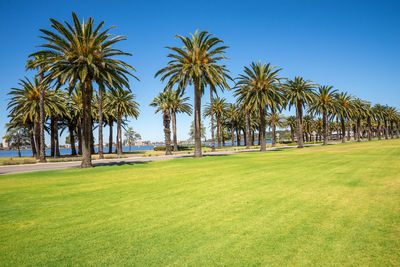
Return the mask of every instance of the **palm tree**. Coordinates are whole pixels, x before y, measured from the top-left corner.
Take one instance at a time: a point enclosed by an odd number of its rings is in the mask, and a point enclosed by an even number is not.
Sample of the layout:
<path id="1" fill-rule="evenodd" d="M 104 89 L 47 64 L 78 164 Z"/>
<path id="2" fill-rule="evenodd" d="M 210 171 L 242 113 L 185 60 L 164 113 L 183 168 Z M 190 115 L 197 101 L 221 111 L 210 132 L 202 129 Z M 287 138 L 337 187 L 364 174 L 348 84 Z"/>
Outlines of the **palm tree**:
<path id="1" fill-rule="evenodd" d="M 239 103 L 249 107 L 254 110 L 258 110 L 260 117 L 260 133 L 261 151 L 266 151 L 266 137 L 265 139 L 266 123 L 265 116 L 266 108 L 270 108 L 274 110 L 278 109 L 278 104 L 276 101 L 277 97 L 280 93 L 279 88 L 279 83 L 282 78 L 278 77 L 278 74 L 281 69 L 269 64 L 271 63 L 265 64 L 252 62 L 250 67 L 245 67 L 244 70 L 245 74 L 239 75 L 235 94 L 238 98 Z"/>
<path id="2" fill-rule="evenodd" d="M 397 113 L 395 120 L 395 123 L 397 127 L 397 138 L 400 138 L 400 113 Z"/>
<path id="3" fill-rule="evenodd" d="M 20 118 L 24 124 L 32 124 L 32 130 L 33 136 L 36 135 L 32 146 L 32 152 L 40 151 L 40 128 L 39 124 L 40 110 L 40 95 L 39 91 L 41 86 L 45 87 L 43 90 L 45 91 L 44 100 L 44 109 L 45 115 L 49 116 L 51 114 L 61 114 L 65 112 L 65 101 L 62 94 L 61 94 L 55 90 L 51 90 L 44 84 L 40 83 L 38 77 L 35 77 L 32 81 L 25 77 L 25 79 L 21 79 L 19 83 L 20 88 L 12 88 L 8 95 L 12 96 L 9 102 L 8 106 L 11 118 Z M 35 153 L 35 155 L 39 160 L 39 153 Z"/>
<path id="4" fill-rule="evenodd" d="M 242 118 L 240 117 L 244 117 L 245 133 L 246 133 L 245 138 L 246 136 L 245 141 L 246 149 L 250 149 L 251 141 L 251 128 L 252 118 L 254 122 L 255 115 L 253 113 L 253 118 L 251 115 L 255 110 L 248 106 L 243 103 L 238 103 L 238 108 L 237 106 L 238 112 L 236 121 L 235 125 L 237 126 L 239 125 Z M 244 90 L 241 92 L 243 93 L 247 92 L 245 86 L 241 86 L 244 87 L 240 89 Z M 241 94 L 239 90 L 237 90 L 235 94 L 237 96 Z M 240 146 L 240 139 L 236 145 Z"/>
<path id="5" fill-rule="evenodd" d="M 78 153 L 76 154 L 82 155 L 82 101 L 82 87 L 80 83 L 79 82 L 74 86 L 69 88 L 68 95 L 69 95 L 68 99 L 71 106 L 70 109 L 68 109 L 68 105 L 66 109 L 70 110 L 70 114 L 75 118 L 76 126 L 76 130 L 75 130 L 78 141 Z"/>
<path id="6" fill-rule="evenodd" d="M 30 59 L 28 59 L 26 67 L 27 70 L 36 69 L 38 69 L 38 74 L 40 78 L 39 82 L 41 86 L 40 85 L 39 93 L 40 97 L 39 104 L 39 133 L 40 137 L 39 146 L 39 162 L 43 163 L 46 162 L 45 146 L 45 137 L 44 133 L 45 125 L 45 116 L 46 116 L 44 108 L 45 94 L 45 90 L 48 85 L 44 84 L 44 70 L 46 66 L 46 65 L 39 63 L 43 61 L 43 56 L 38 56 L 38 55 Z"/>
<path id="7" fill-rule="evenodd" d="M 195 140 L 195 123 L 193 120 L 190 127 L 190 130 L 188 134 L 189 136 L 189 140 Z M 205 140 L 206 142 L 206 128 L 203 124 L 202 122 L 201 125 L 200 130 L 201 134 L 201 138 Z"/>
<path id="8" fill-rule="evenodd" d="M 117 142 L 116 146 L 117 154 L 120 155 L 122 154 L 122 123 L 123 117 L 130 117 L 137 118 L 139 115 L 139 105 L 135 100 L 135 95 L 130 92 L 130 90 L 124 90 L 121 88 L 117 88 L 108 94 L 109 100 L 105 109 L 114 110 L 117 120 Z"/>
<path id="9" fill-rule="evenodd" d="M 225 98 L 216 97 L 213 104 L 211 103 L 206 104 L 204 112 L 204 116 L 211 116 L 211 114 L 214 114 L 216 118 L 217 126 L 217 138 L 218 148 L 221 148 L 221 139 L 222 133 L 221 131 L 223 120 L 225 116 L 228 105 Z"/>
<path id="10" fill-rule="evenodd" d="M 305 80 L 301 77 L 296 77 L 292 80 L 288 80 L 284 87 L 286 92 L 286 97 L 288 102 L 289 108 L 294 105 L 296 109 L 297 127 L 297 140 L 298 148 L 303 148 L 303 109 L 305 105 L 310 105 L 313 101 L 315 97 L 314 90 L 316 85 L 309 80 Z"/>
<path id="11" fill-rule="evenodd" d="M 101 32 L 104 21 L 96 26 L 94 23 L 94 19 L 90 17 L 81 23 L 75 13 L 72 13 L 73 24 L 71 26 L 67 21 L 63 24 L 51 18 L 51 25 L 55 32 L 43 29 L 39 30 L 44 34 L 40 37 L 49 42 L 39 46 L 44 49 L 30 55 L 43 57 L 38 63 L 44 66 L 47 73 L 45 80 L 57 80 L 58 83 L 63 84 L 67 82 L 71 85 L 75 84 L 79 80 L 82 86 L 83 121 L 82 125 L 83 133 L 82 140 L 83 154 L 81 166 L 83 168 L 91 167 L 91 138 L 92 132 L 91 119 L 91 102 L 93 94 L 93 81 L 105 81 L 112 86 L 120 85 L 129 88 L 129 84 L 128 75 L 130 75 L 130 70 L 134 71 L 133 67 L 121 60 L 114 58 L 123 55 L 131 55 L 114 48 L 113 45 L 125 39 L 125 36 L 116 36 L 112 37 L 108 32 L 110 28 Z"/>
<path id="12" fill-rule="evenodd" d="M 276 145 L 276 127 L 284 127 L 285 123 L 285 117 L 280 114 L 273 111 L 271 113 L 267 114 L 267 125 L 269 125 L 271 127 L 272 131 L 272 147 L 275 147 Z"/>
<path id="13" fill-rule="evenodd" d="M 71 91 L 71 93 L 67 96 L 65 100 L 66 108 L 66 112 L 64 112 L 61 118 L 61 119 L 64 124 L 62 127 L 68 128 L 70 139 L 71 150 L 71 154 L 72 156 L 76 156 L 77 155 L 76 148 L 75 143 L 76 145 L 76 138 L 75 140 L 77 128 L 79 124 L 81 108 L 79 99 L 76 99 L 77 95 Z"/>
<path id="14" fill-rule="evenodd" d="M 318 91 L 314 101 L 311 106 L 310 109 L 313 113 L 322 114 L 323 139 L 324 137 L 323 145 L 327 145 L 328 141 L 328 116 L 330 112 L 334 109 L 334 99 L 335 95 L 337 92 L 337 90 L 333 89 L 333 86 L 329 86 L 323 85 L 325 86 L 320 86 L 318 87 Z"/>
<path id="15" fill-rule="evenodd" d="M 235 143 L 235 135 L 234 130 L 237 123 L 239 114 L 237 105 L 235 104 L 229 103 L 226 109 L 225 117 L 230 127 L 231 133 L 231 146 L 233 147 Z"/>
<path id="16" fill-rule="evenodd" d="M 384 110 L 382 115 L 384 124 L 384 129 L 385 139 L 389 139 L 389 122 L 388 124 L 389 118 L 389 106 L 385 105 L 384 107 L 383 105 Z"/>
<path id="17" fill-rule="evenodd" d="M 371 141 L 372 137 L 372 120 L 371 122 L 373 115 L 373 110 L 370 103 L 366 103 L 364 107 L 366 123 L 367 123 L 367 135 L 368 141 Z"/>
<path id="18" fill-rule="evenodd" d="M 281 112 L 282 109 L 285 104 L 284 97 L 284 95 L 279 91 L 278 90 L 276 96 L 275 94 L 276 99 L 275 97 L 276 109 L 275 107 L 271 107 L 271 112 L 270 116 L 269 125 L 271 126 L 272 132 L 272 147 L 276 147 L 276 127 L 282 127 L 281 121 L 283 120 L 283 117 L 278 115 L 280 114 L 276 112 Z"/>
<path id="19" fill-rule="evenodd" d="M 295 141 L 294 133 L 296 128 L 297 120 L 296 116 L 288 116 L 286 119 L 286 125 L 289 126 L 291 135 L 291 142 L 294 143 Z"/>
<path id="20" fill-rule="evenodd" d="M 176 91 L 165 90 L 167 91 L 161 92 L 160 92 L 158 96 L 153 99 L 153 100 L 149 105 L 153 107 L 157 107 L 155 113 L 162 112 L 163 116 L 163 120 L 164 132 L 166 151 L 166 155 L 170 155 L 172 154 L 171 149 L 171 140 L 170 136 L 171 130 L 170 131 L 171 114 L 171 106 L 175 92 Z"/>
<path id="21" fill-rule="evenodd" d="M 352 102 L 352 98 L 353 97 L 346 93 L 341 93 L 335 94 L 335 111 L 341 122 L 342 136 L 342 143 L 345 143 L 346 123 L 345 125 L 347 119 L 348 121 L 352 116 L 354 111 L 353 109 Z"/>
<path id="22" fill-rule="evenodd" d="M 382 129 L 381 128 L 381 122 L 383 119 L 385 114 L 384 106 L 379 104 L 375 104 L 373 108 L 373 116 L 375 120 L 377 123 L 377 134 L 378 140 L 381 140 Z"/>
<path id="23" fill-rule="evenodd" d="M 356 123 L 354 134 L 354 138 L 357 139 L 357 143 L 361 141 L 360 136 L 361 138 L 361 121 L 369 116 L 368 115 L 367 113 L 368 111 L 366 107 L 369 103 L 358 98 L 357 98 L 352 101 L 353 111 L 353 117 L 355 120 L 355 125 Z"/>
<path id="24" fill-rule="evenodd" d="M 392 107 L 388 107 L 387 110 L 387 118 L 390 128 L 390 135 L 392 140 L 394 137 L 394 131 L 395 133 L 394 125 L 396 121 L 397 117 L 397 113 L 396 108 Z"/>
<path id="25" fill-rule="evenodd" d="M 105 89 L 104 86 L 104 82 L 100 80 L 96 83 L 98 83 L 98 94 L 97 96 L 98 112 L 98 153 L 99 159 L 104 159 L 103 148 L 103 93 Z"/>
<path id="26" fill-rule="evenodd" d="M 202 157 L 201 146 L 201 97 L 206 86 L 210 86 L 210 88 L 229 88 L 226 79 L 229 78 L 227 70 L 224 65 L 217 64 L 224 58 L 225 50 L 229 47 L 225 46 L 219 46 L 223 41 L 205 31 L 197 31 L 189 37 L 176 36 L 183 44 L 183 48 L 175 47 L 166 47 L 173 52 L 166 57 L 172 58 L 167 66 L 159 70 L 154 77 L 161 75 L 161 82 L 168 78 L 166 89 L 173 88 L 176 84 L 179 93 L 184 92 L 188 84 L 194 84 L 194 89 L 195 141 L 195 148 L 194 157 Z"/>
<path id="27" fill-rule="evenodd" d="M 211 151 L 214 152 L 215 152 L 215 144 L 214 127 L 214 114 L 212 108 L 211 110 L 210 118 L 211 124 Z M 215 87 L 211 86 L 210 87 L 210 105 L 213 106 L 214 104 L 213 90 L 214 91 L 215 91 Z"/>
<path id="28" fill-rule="evenodd" d="M 314 124 L 312 116 L 308 115 L 305 115 L 303 118 L 303 124 L 305 139 L 308 142 L 312 141 L 312 133 L 314 129 Z"/>
<path id="29" fill-rule="evenodd" d="M 316 138 L 318 138 L 314 141 L 321 141 L 322 140 L 323 132 L 324 131 L 323 128 L 323 120 L 321 118 L 317 118 L 314 122 L 314 126 L 316 131 Z M 318 139 L 319 137 L 319 140 Z"/>
<path id="30" fill-rule="evenodd" d="M 191 115 L 192 111 L 191 104 L 186 103 L 189 99 L 189 97 L 181 97 L 183 96 L 177 93 L 179 92 L 171 90 L 171 99 L 170 108 L 172 120 L 173 135 L 173 139 L 174 151 L 176 152 L 178 151 L 177 136 L 176 113 L 185 113 L 189 115 Z"/>

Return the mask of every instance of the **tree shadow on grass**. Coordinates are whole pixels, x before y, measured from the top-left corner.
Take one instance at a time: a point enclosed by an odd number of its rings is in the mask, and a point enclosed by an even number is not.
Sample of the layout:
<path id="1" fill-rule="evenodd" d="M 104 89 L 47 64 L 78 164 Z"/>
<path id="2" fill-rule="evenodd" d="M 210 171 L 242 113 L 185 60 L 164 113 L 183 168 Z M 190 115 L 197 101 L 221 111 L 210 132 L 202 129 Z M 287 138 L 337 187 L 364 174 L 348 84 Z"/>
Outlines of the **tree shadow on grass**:
<path id="1" fill-rule="evenodd" d="M 103 162 L 95 163 L 94 162 L 93 167 L 106 166 L 114 166 L 131 165 L 143 164 L 147 164 L 151 161 L 119 161 L 117 162 Z"/>

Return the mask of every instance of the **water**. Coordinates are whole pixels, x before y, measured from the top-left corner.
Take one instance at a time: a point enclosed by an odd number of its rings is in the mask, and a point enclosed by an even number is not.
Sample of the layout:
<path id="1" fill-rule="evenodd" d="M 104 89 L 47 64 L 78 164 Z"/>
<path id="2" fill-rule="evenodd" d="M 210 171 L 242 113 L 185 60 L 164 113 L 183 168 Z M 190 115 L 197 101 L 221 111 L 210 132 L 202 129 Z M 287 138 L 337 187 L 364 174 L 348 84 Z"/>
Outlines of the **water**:
<path id="1" fill-rule="evenodd" d="M 16 150 L 0 150 L 0 157 L 18 157 L 18 151 Z M 132 145 L 131 150 L 132 151 L 153 150 L 154 146 L 133 146 Z M 69 148 L 60 148 L 60 154 L 63 155 L 71 155 L 71 149 Z M 32 152 L 29 148 L 29 150 L 21 150 L 21 156 L 32 156 Z M 122 150 L 124 151 L 122 152 L 128 152 L 129 150 L 129 146 L 124 146 Z M 50 149 L 46 149 L 46 155 L 50 157 L 51 151 Z M 108 147 L 106 147 L 102 150 L 106 153 L 108 153 Z M 113 152 L 115 152 L 115 147 L 113 147 Z M 95 152 L 97 153 L 97 148 L 95 148 Z"/>
<path id="2" fill-rule="evenodd" d="M 16 150 L 0 150 L 0 157 L 18 157 L 18 151 Z M 136 151 L 151 150 L 155 149 L 153 145 L 149 146 L 133 146 L 131 147 L 131 151 Z M 71 149 L 69 148 L 60 148 L 60 154 L 63 155 L 71 155 Z M 32 152 L 29 148 L 29 150 L 21 150 L 21 156 L 32 156 Z M 124 146 L 122 150 L 124 151 L 122 152 L 129 152 L 129 146 Z M 46 151 L 46 156 L 50 156 L 51 151 L 52 150 L 48 149 Z M 108 153 L 108 147 L 104 147 L 103 150 L 106 153 Z M 202 145 L 205 145 L 210 146 L 210 143 L 206 142 L 203 142 Z M 225 142 L 226 147 L 227 146 L 231 146 L 231 142 Z M 271 140 L 267 140 L 266 143 L 271 143 Z M 241 145 L 243 146 L 245 142 L 241 141 Z M 113 152 L 115 152 L 115 147 L 113 147 Z M 255 145 L 259 144 L 256 140 Z M 97 148 L 95 148 L 95 152 L 97 153 Z M 235 145 L 236 147 L 237 143 L 235 140 Z M 217 146 L 217 142 L 215 142 L 215 146 Z"/>

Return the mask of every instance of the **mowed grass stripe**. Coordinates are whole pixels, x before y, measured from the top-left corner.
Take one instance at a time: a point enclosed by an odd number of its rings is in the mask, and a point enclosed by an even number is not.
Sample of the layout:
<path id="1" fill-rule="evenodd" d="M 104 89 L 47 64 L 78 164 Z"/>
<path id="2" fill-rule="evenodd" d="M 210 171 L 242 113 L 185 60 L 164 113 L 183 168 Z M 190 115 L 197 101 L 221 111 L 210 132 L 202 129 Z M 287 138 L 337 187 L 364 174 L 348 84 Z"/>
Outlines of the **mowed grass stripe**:
<path id="1" fill-rule="evenodd" d="M 139 164 L 99 167 L 89 170 L 71 169 L 67 170 L 9 175 L 0 177 L 0 265 L 7 265 L 190 265 L 349 265 L 395 266 L 400 264 L 400 166 L 399 140 L 385 140 L 373 142 L 267 152 L 254 152 L 198 159 L 186 158 Z"/>

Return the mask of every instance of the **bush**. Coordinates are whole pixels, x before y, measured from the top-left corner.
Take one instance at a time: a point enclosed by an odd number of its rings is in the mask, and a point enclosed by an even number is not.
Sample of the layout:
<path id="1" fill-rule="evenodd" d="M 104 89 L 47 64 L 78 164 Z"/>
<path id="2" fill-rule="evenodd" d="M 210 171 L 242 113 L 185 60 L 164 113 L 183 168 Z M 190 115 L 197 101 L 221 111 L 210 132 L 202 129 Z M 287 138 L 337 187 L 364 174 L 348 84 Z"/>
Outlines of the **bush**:
<path id="1" fill-rule="evenodd" d="M 9 159 L 11 160 L 7 160 L 0 163 L 3 165 L 12 165 L 29 164 L 33 164 L 38 162 L 34 159 L 27 159 L 17 160 Z"/>
<path id="2" fill-rule="evenodd" d="M 313 142 L 314 141 L 310 142 L 303 142 L 303 144 L 316 144 L 323 143 L 323 141 L 317 141 Z M 293 143 L 289 142 L 291 143 L 284 143 L 285 145 L 290 146 L 296 146 L 297 144 L 298 143 Z"/>
<path id="3" fill-rule="evenodd" d="M 181 151 L 190 150 L 189 146 L 178 145 L 178 151 Z M 156 146 L 155 148 L 154 146 L 154 151 L 164 151 L 166 150 L 166 146 Z M 172 144 L 171 146 L 171 150 L 172 152 L 174 148 Z"/>

